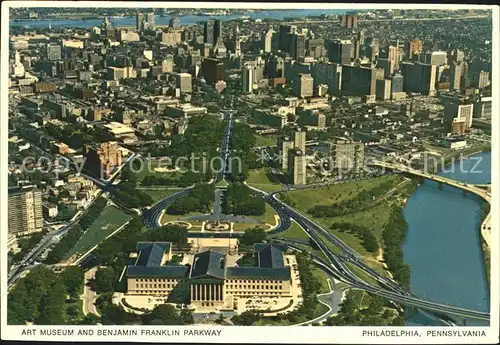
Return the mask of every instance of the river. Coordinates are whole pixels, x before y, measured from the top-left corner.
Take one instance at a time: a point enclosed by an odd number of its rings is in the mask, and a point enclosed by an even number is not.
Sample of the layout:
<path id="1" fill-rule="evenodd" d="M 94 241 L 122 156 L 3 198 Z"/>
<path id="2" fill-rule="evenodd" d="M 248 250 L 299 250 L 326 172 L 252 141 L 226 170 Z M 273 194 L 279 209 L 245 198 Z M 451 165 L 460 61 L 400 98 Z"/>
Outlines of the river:
<path id="1" fill-rule="evenodd" d="M 403 248 L 405 262 L 411 266 L 411 291 L 421 297 L 437 302 L 470 309 L 489 311 L 489 288 L 487 283 L 480 244 L 479 217 L 481 199 L 474 195 L 464 195 L 461 190 L 446 186 L 439 188 L 437 182 L 427 181 L 408 198 L 404 211 L 408 227 L 407 239 Z M 467 183 L 484 184 L 491 182 L 491 152 L 485 152 L 452 164 L 439 174 Z M 407 325 L 429 325 L 437 324 L 421 313 L 407 317 Z M 483 321 L 467 320 L 467 325 L 486 325 Z"/>
<path id="2" fill-rule="evenodd" d="M 38 28 L 43 27 L 47 28 L 50 22 L 51 28 L 88 28 L 101 25 L 103 21 L 104 17 L 101 19 L 74 20 L 56 19 L 44 19 L 22 20 L 15 22 L 11 20 L 10 23 L 11 26 L 25 26 L 31 28 Z M 289 17 L 300 18 L 311 16 L 319 16 L 325 14 L 340 14 L 345 13 L 349 10 L 343 9 L 338 9 L 334 10 L 326 9 L 305 9 L 301 10 L 288 10 L 270 11 L 252 12 L 248 14 L 249 19 L 265 19 L 282 20 Z M 218 19 L 222 21 L 226 21 L 241 18 L 242 14 L 234 14 L 236 15 L 217 16 L 193 15 L 179 16 L 181 25 L 191 25 L 209 19 Z M 110 20 L 113 26 L 136 26 L 136 19 L 133 15 L 132 17 L 127 17 L 111 18 Z M 157 25 L 168 25 L 172 16 L 168 15 L 162 17 L 157 15 L 155 21 Z"/>

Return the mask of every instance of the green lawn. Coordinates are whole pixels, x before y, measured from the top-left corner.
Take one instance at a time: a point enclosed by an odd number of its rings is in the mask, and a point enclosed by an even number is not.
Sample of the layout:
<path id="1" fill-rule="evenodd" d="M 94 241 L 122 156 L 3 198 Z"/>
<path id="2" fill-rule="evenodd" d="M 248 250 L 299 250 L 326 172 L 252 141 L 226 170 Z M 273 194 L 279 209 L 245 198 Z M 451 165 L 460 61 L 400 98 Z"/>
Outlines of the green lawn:
<path id="1" fill-rule="evenodd" d="M 276 213 L 272 207 L 266 203 L 266 211 L 264 215 L 260 216 L 250 216 L 248 217 L 254 218 L 260 221 L 270 224 L 274 226 L 276 223 L 275 217 Z"/>
<path id="2" fill-rule="evenodd" d="M 257 188 L 266 192 L 271 192 L 276 191 L 281 189 L 281 184 L 273 181 L 270 181 L 267 175 L 268 170 L 265 167 L 260 169 L 254 169 L 249 171 L 249 175 L 246 182 L 253 187 Z"/>
<path id="3" fill-rule="evenodd" d="M 276 145 L 277 136 L 271 134 L 269 135 L 255 135 L 256 141 L 255 146 L 258 147 L 268 146 L 272 146 Z"/>
<path id="4" fill-rule="evenodd" d="M 165 213 L 162 216 L 160 222 L 162 224 L 164 224 L 168 222 L 177 221 L 184 221 L 179 218 L 183 218 L 196 215 L 201 215 L 201 213 L 197 212 L 192 212 L 181 215 L 173 215 Z M 193 221 L 189 220 L 191 221 L 185 221 L 190 223 L 194 226 L 201 226 L 201 222 L 197 221 Z"/>
<path id="5" fill-rule="evenodd" d="M 295 239 L 305 240 L 309 240 L 309 237 L 301 227 L 294 221 L 292 221 L 291 227 L 283 232 L 281 232 L 276 234 L 272 237 L 281 237 Z"/>
<path id="6" fill-rule="evenodd" d="M 139 189 L 143 192 L 147 194 L 152 198 L 154 203 L 167 197 L 179 191 L 179 190 L 170 189 L 160 190 L 151 189 L 149 190 L 143 189 Z"/>
<path id="7" fill-rule="evenodd" d="M 402 177 L 395 175 L 388 175 L 377 178 L 358 181 L 335 184 L 319 188 L 300 190 L 287 191 L 286 194 L 294 206 L 299 210 L 305 212 L 312 207 L 317 205 L 336 204 L 346 200 L 352 199 L 357 195 L 364 190 L 368 190 L 388 181 L 391 181 L 393 186 L 402 181 Z"/>
<path id="8" fill-rule="evenodd" d="M 106 206 L 101 214 L 86 231 L 80 239 L 68 253 L 67 258 L 71 257 L 74 253 L 83 253 L 99 243 L 129 220 L 131 219 L 131 216 L 125 213 L 119 209 L 113 206 Z"/>
<path id="9" fill-rule="evenodd" d="M 313 275 L 318 278 L 318 279 L 321 283 L 321 288 L 319 294 L 331 292 L 330 291 L 330 287 L 329 287 L 327 279 L 328 277 L 325 272 L 321 269 L 317 267 L 314 267 L 313 270 Z"/>
<path id="10" fill-rule="evenodd" d="M 374 286 L 379 286 L 378 281 L 357 267 L 350 263 L 347 263 L 348 268 L 357 276 L 365 282 Z"/>

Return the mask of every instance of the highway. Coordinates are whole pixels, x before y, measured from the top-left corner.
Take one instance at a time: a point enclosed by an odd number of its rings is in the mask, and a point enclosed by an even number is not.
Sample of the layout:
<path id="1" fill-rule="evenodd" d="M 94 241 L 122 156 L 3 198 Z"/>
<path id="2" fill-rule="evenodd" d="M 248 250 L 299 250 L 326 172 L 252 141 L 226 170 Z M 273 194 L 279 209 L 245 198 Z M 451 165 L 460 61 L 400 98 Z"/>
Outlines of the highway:
<path id="1" fill-rule="evenodd" d="M 458 315 L 463 317 L 489 320 L 489 313 L 465 309 L 424 300 L 401 287 L 398 283 L 389 278 L 380 275 L 364 263 L 362 257 L 341 240 L 293 208 L 277 199 L 276 193 L 268 194 L 250 186 L 254 194 L 260 195 L 276 212 L 280 219 L 278 227 L 270 233 L 275 234 L 290 228 L 292 218 L 308 235 L 312 239 L 328 260 L 328 262 L 321 261 L 324 268 L 337 278 L 353 287 L 387 298 L 391 301 L 435 312 Z M 226 112 L 224 137 L 221 143 L 221 156 L 224 156 L 222 169 L 217 175 L 215 181 L 220 182 L 225 177 L 230 178 L 230 174 L 228 162 L 230 154 L 230 144 L 232 124 L 232 112 Z M 158 219 L 163 209 L 177 197 L 189 192 L 189 188 L 170 196 L 155 205 L 143 215 L 144 224 L 151 229 L 159 226 Z M 381 286 L 373 286 L 363 281 L 347 267 L 347 263 L 351 263 L 378 281 Z M 221 233 L 203 233 L 189 233 L 194 237 L 214 237 L 218 238 L 239 237 L 239 234 Z M 341 250 L 341 255 L 334 253 L 319 236 L 320 235 Z M 458 182 L 446 179 L 442 182 L 462 187 Z M 472 192 L 478 193 L 480 188 L 472 187 Z M 487 193 L 481 189 L 481 193 Z"/>

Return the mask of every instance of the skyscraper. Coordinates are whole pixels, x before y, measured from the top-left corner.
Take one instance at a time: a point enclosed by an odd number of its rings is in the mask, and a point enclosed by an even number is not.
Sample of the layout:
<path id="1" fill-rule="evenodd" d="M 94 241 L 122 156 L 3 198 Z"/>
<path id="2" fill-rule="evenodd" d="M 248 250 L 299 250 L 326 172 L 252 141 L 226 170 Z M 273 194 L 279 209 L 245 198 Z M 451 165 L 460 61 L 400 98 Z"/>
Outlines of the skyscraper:
<path id="1" fill-rule="evenodd" d="M 269 29 L 266 33 L 264 37 L 264 52 L 267 53 L 271 52 L 273 47 L 272 48 L 273 38 L 274 31 L 271 29 Z"/>
<path id="2" fill-rule="evenodd" d="M 149 28 L 153 29 L 155 26 L 155 13 L 153 12 L 151 12 L 147 14 L 147 18 L 148 28 Z"/>
<path id="3" fill-rule="evenodd" d="M 143 30 L 142 29 L 142 24 L 144 20 L 144 14 L 139 12 L 136 12 L 136 29 L 139 31 Z"/>
<path id="4" fill-rule="evenodd" d="M 206 43 L 214 45 L 216 44 L 219 38 L 222 38 L 222 25 L 220 20 L 207 20 L 204 25 L 204 32 L 203 30 L 204 38 L 204 43 Z"/>
<path id="5" fill-rule="evenodd" d="M 242 70 L 242 88 L 243 92 L 249 94 L 253 92 L 253 88 L 254 80 L 253 76 L 254 72 L 253 69 L 256 67 L 249 65 L 245 65 Z"/>
<path id="6" fill-rule="evenodd" d="M 290 150 L 288 156 L 288 169 L 290 173 L 294 185 L 302 185 L 306 184 L 306 180 L 307 176 L 306 174 L 307 162 L 305 153 L 299 149 L 295 148 Z"/>
<path id="7" fill-rule="evenodd" d="M 330 61 L 343 65 L 351 65 L 351 60 L 354 54 L 354 50 L 352 42 L 349 40 L 336 40 L 329 43 L 328 53 Z"/>
<path id="8" fill-rule="evenodd" d="M 62 60 L 61 59 L 62 52 L 61 45 L 59 44 L 54 44 L 48 43 L 46 46 L 46 58 L 50 61 Z"/>
<path id="9" fill-rule="evenodd" d="M 296 79 L 294 84 L 294 88 L 295 94 L 299 97 L 304 98 L 313 96 L 313 85 L 314 87 L 313 77 L 309 74 L 299 73 Z"/>
<path id="10" fill-rule="evenodd" d="M 305 152 L 306 148 L 305 143 L 306 145 L 306 132 L 304 131 L 299 130 L 295 132 L 294 133 L 294 147 L 297 148 L 303 152 Z"/>
<path id="11" fill-rule="evenodd" d="M 418 39 L 412 39 L 414 40 L 410 40 L 407 44 L 407 48 L 408 58 L 411 59 L 414 53 L 421 53 L 423 48 L 422 47 L 422 42 Z"/>
<path id="12" fill-rule="evenodd" d="M 295 25 L 280 25 L 279 30 L 279 48 L 281 51 L 290 53 L 291 51 L 290 47 L 291 45 L 291 35 L 288 34 L 293 34 L 297 32 L 297 26 Z"/>
<path id="13" fill-rule="evenodd" d="M 176 84 L 176 88 L 179 88 L 181 93 L 191 93 L 192 91 L 192 78 L 191 74 L 187 73 L 177 73 L 175 74 Z"/>
<path id="14" fill-rule="evenodd" d="M 450 69 L 450 89 L 456 90 L 460 90 L 461 88 L 462 73 L 464 67 L 462 62 L 457 62 L 455 61 L 451 64 Z"/>
<path id="15" fill-rule="evenodd" d="M 24 235 L 43 230 L 42 192 L 32 186 L 25 186 L 23 187 L 10 188 L 8 191 L 8 231 L 9 235 Z"/>
<path id="16" fill-rule="evenodd" d="M 305 57 L 306 38 L 305 34 L 292 34 L 291 45 L 291 50 L 290 52 L 293 58 L 297 60 L 302 59 Z"/>
<path id="17" fill-rule="evenodd" d="M 355 41 L 355 45 L 354 58 L 357 59 L 361 57 L 365 39 L 363 30 L 361 30 L 357 33 L 357 37 Z"/>
<path id="18" fill-rule="evenodd" d="M 236 57 L 240 57 L 241 55 L 241 48 L 240 39 L 239 28 L 240 27 L 236 26 L 235 33 L 235 55 Z"/>
<path id="19" fill-rule="evenodd" d="M 172 17 L 169 22 L 169 26 L 174 29 L 179 29 L 181 25 L 180 24 L 180 19 L 177 17 Z"/>
<path id="20" fill-rule="evenodd" d="M 399 61 L 400 57 L 399 52 L 399 47 L 390 45 L 390 46 L 387 47 L 387 58 L 392 61 L 393 67 L 396 70 L 400 69 L 399 68 Z"/>
<path id="21" fill-rule="evenodd" d="M 358 66 L 342 66 L 342 89 L 349 92 L 360 95 L 375 95 L 376 89 L 376 79 L 377 73 L 376 69 Z"/>

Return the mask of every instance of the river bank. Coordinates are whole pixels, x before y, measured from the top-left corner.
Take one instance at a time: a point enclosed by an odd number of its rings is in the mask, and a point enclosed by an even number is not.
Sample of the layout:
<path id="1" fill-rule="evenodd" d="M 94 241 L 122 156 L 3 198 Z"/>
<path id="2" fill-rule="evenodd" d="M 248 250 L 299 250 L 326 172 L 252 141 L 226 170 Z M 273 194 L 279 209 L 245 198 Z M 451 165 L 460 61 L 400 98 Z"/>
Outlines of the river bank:
<path id="1" fill-rule="evenodd" d="M 409 198 L 404 209 L 405 218 L 408 223 L 408 237 L 403 248 L 405 261 L 411 268 L 411 291 L 425 299 L 469 309 L 485 311 L 489 311 L 489 265 L 488 250 L 484 246 L 480 231 L 483 218 L 481 214 L 481 199 L 464 193 L 459 189 L 447 186 L 438 187 L 438 183 L 426 179 Z M 445 171 L 441 171 L 440 175 L 470 184 L 485 184 L 491 182 L 491 153 L 484 149 L 477 155 L 478 150 L 467 152 L 468 159 L 452 162 Z M 420 313 L 406 317 L 409 325 L 432 325 L 437 323 Z M 484 325 L 484 323 L 469 320 L 469 324 Z"/>

